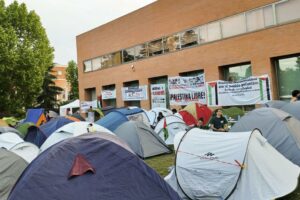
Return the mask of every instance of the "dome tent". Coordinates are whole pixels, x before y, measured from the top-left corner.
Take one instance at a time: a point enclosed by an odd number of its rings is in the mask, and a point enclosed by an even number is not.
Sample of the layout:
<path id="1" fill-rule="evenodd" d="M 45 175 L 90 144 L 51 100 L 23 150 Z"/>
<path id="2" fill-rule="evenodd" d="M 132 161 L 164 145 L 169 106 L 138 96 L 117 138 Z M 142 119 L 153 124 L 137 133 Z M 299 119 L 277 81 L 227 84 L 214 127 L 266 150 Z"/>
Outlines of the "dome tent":
<path id="1" fill-rule="evenodd" d="M 115 136 L 105 133 L 94 133 L 92 134 L 87 134 L 65 140 L 50 148 L 39 156 L 26 170 L 22 175 L 9 196 L 9 200 L 25 200 L 36 199 L 51 200 L 56 199 L 71 200 L 94 199 L 116 200 L 116 199 L 165 200 L 179 200 L 180 198 L 176 193 L 158 174 L 135 155 L 130 152 L 130 149 Z"/>
<path id="2" fill-rule="evenodd" d="M 256 128 L 260 130 L 262 134 L 274 148 L 275 148 L 283 155 L 291 161 L 299 166 L 300 166 L 300 121 L 293 117 L 289 114 L 281 110 L 274 108 L 270 108 L 265 107 L 253 110 L 243 117 L 237 122 L 234 125 L 230 130 L 230 132 L 237 132 L 250 131 Z"/>
<path id="3" fill-rule="evenodd" d="M 19 156 L 12 152 L 2 148 L 0 148 L 0 199 L 2 200 L 6 200 L 10 192 L 14 185 L 17 181 L 19 177 L 27 166 L 28 164 L 26 161 Z"/>
<path id="4" fill-rule="evenodd" d="M 300 120 L 300 101 L 295 101 L 297 102 L 288 103 L 283 106 L 280 108 L 281 110 L 286 112 L 290 114 L 299 120 Z"/>
<path id="5" fill-rule="evenodd" d="M 174 144 L 176 151 L 175 168 L 165 179 L 178 193 L 184 199 L 204 199 L 217 200 L 221 199 L 238 200 L 261 200 L 278 198 L 292 192 L 296 187 L 300 171 L 299 167 L 288 160 L 269 144 L 265 138 L 261 134 L 258 129 L 250 132 L 223 133 L 207 131 L 196 128 L 176 135 Z"/>
<path id="6" fill-rule="evenodd" d="M 189 128 L 181 118 L 177 116 L 173 115 L 168 115 L 170 116 L 167 116 L 163 119 L 159 121 L 154 130 L 165 142 L 166 144 L 171 145 L 169 144 L 174 144 L 174 139 L 175 135 L 179 132 L 184 131 Z M 165 141 L 164 134 L 164 123 L 166 120 L 166 127 L 168 132 L 168 136 L 166 140 Z"/>
<path id="7" fill-rule="evenodd" d="M 120 138 L 127 142 L 127 143 L 131 148 L 139 157 L 144 158 L 145 158 L 162 154 L 167 153 L 171 153 L 171 151 L 165 143 L 152 129 L 141 122 L 133 121 L 128 121 L 119 126 L 115 131 L 115 134 Z"/>
<path id="8" fill-rule="evenodd" d="M 147 112 L 147 115 L 149 119 L 150 125 L 155 126 L 158 122 L 157 123 L 157 118 L 160 111 L 166 118 L 166 116 L 174 114 L 172 112 L 172 111 L 166 108 L 156 107 L 157 108 L 153 108 Z"/>
<path id="9" fill-rule="evenodd" d="M 72 137 L 78 136 L 86 133 L 89 132 L 89 128 L 91 123 L 87 122 L 83 122 L 79 121 L 81 122 L 75 122 L 69 123 L 56 130 L 54 133 L 52 133 L 42 145 L 40 148 L 41 151 L 44 151 L 51 146 L 65 139 Z M 98 131 L 105 132 L 110 134 L 114 134 L 112 132 L 105 128 L 99 125 L 92 123 L 92 128 L 93 126 L 94 131 Z"/>

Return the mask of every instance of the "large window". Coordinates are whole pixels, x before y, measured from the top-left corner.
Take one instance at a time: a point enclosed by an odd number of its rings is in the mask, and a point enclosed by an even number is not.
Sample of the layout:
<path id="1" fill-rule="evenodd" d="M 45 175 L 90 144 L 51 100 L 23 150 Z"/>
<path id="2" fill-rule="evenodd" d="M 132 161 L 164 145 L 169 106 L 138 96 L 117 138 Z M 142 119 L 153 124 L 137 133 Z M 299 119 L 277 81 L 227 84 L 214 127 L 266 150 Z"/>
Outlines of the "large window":
<path id="1" fill-rule="evenodd" d="M 149 52 L 149 56 L 151 56 L 158 55 L 163 53 L 163 44 L 162 39 L 157 39 L 159 40 L 152 41 L 148 43 Z"/>
<path id="2" fill-rule="evenodd" d="M 299 19 L 300 17 L 300 1 L 298 0 L 289 0 L 289 1 L 281 3 L 276 4 L 276 10 L 277 22 L 279 23 L 283 23 L 297 19 Z"/>
<path id="3" fill-rule="evenodd" d="M 86 61 L 84 63 L 84 72 L 87 72 L 92 71 L 92 61 L 90 60 Z"/>
<path id="4" fill-rule="evenodd" d="M 251 68 L 251 64 L 249 63 L 245 63 L 241 64 L 238 64 L 226 66 L 222 66 L 223 74 L 223 76 L 224 80 L 229 81 L 237 81 L 251 76 L 252 74 Z"/>
<path id="5" fill-rule="evenodd" d="M 199 30 L 197 29 L 190 29 L 192 30 L 188 30 L 182 33 L 181 34 L 181 48 L 183 48 L 193 46 L 198 44 L 198 40 Z"/>
<path id="6" fill-rule="evenodd" d="M 180 38 L 179 34 L 173 34 L 175 35 L 167 36 L 164 40 L 164 52 L 172 52 L 177 50 L 180 49 L 180 43 L 179 38 Z"/>
<path id="7" fill-rule="evenodd" d="M 148 57 L 148 47 L 147 42 L 146 44 L 138 45 L 135 47 L 135 57 L 136 59 L 140 59 Z"/>
<path id="8" fill-rule="evenodd" d="M 112 65 L 118 65 L 122 63 L 122 56 L 121 51 L 117 51 L 119 52 L 112 53 Z"/>
<path id="9" fill-rule="evenodd" d="M 101 67 L 101 57 L 97 58 L 96 58 L 92 60 L 92 65 L 93 71 L 96 70 L 100 69 Z"/>
<path id="10" fill-rule="evenodd" d="M 221 21 L 222 27 L 222 31 L 223 37 L 228 37 L 244 33 L 246 32 L 245 15 L 243 14 L 239 14 L 225 19 Z"/>
<path id="11" fill-rule="evenodd" d="M 133 48 L 124 49 L 123 52 L 123 61 L 124 63 L 129 62 L 134 60 L 135 50 L 134 46 Z"/>
<path id="12" fill-rule="evenodd" d="M 212 41 L 216 40 L 221 39 L 221 35 L 220 22 L 218 21 L 219 22 L 214 22 L 207 25 L 207 33 L 208 37 L 207 39 L 208 41 Z"/>
<path id="13" fill-rule="evenodd" d="M 112 66 L 112 54 L 107 54 L 109 55 L 102 56 L 102 64 L 101 64 L 103 68 L 106 68 Z"/>
<path id="14" fill-rule="evenodd" d="M 280 99 L 284 100 L 286 99 L 290 99 L 292 91 L 300 88 L 300 55 L 299 55 L 287 58 L 277 59 L 275 63 L 277 75 L 278 90 Z"/>
<path id="15" fill-rule="evenodd" d="M 141 101 L 124 101 L 124 103 L 125 107 L 132 106 L 134 106 L 141 107 L 140 102 Z M 125 87 L 138 87 L 139 85 L 139 81 L 131 81 L 129 82 L 124 82 L 123 85 Z"/>
<path id="16" fill-rule="evenodd" d="M 103 102 L 105 107 L 108 106 L 112 106 L 116 107 L 116 99 L 102 99 Z M 113 85 L 102 86 L 102 90 L 109 90 L 113 91 L 117 88 L 115 88 L 115 84 L 111 84 Z"/>

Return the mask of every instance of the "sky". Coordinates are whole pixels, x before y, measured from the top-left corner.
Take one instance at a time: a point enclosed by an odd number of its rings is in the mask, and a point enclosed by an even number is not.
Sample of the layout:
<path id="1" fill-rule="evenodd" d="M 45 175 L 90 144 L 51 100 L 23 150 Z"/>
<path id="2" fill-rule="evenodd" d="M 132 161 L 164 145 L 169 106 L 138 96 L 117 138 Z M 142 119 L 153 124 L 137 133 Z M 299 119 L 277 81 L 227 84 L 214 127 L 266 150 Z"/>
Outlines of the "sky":
<path id="1" fill-rule="evenodd" d="M 28 10 L 33 10 L 40 16 L 43 27 L 45 28 L 52 47 L 55 49 L 55 58 L 53 62 L 65 65 L 71 60 L 77 62 L 76 45 L 76 36 L 129 13 L 145 6 L 155 1 L 156 0 L 16 0 L 20 3 L 25 3 Z M 15 0 L 5 0 L 6 7 Z"/>

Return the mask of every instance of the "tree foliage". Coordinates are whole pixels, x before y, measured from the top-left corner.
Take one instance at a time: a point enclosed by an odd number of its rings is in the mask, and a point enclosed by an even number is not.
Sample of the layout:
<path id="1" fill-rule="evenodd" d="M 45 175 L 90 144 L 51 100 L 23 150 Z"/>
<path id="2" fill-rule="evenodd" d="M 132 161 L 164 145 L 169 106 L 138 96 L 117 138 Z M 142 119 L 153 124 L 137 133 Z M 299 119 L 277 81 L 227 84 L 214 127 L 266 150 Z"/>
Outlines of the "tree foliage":
<path id="1" fill-rule="evenodd" d="M 78 68 L 76 63 L 73 60 L 68 63 L 68 66 L 66 70 L 66 78 L 68 83 L 70 84 L 71 88 L 70 94 L 69 97 L 70 100 L 74 100 L 79 98 L 78 81 Z"/>
<path id="2" fill-rule="evenodd" d="M 51 47 L 44 28 L 43 28 L 38 15 L 33 11 L 28 12 L 25 3 L 19 4 L 16 1 L 8 6 L 5 6 L 4 0 L 0 0 L 0 84 L 0 117 L 4 115 L 15 115 L 34 105 L 39 94 L 43 83 L 44 75 L 47 70 L 48 66 L 52 65 L 53 61 L 53 48 Z"/>
<path id="3" fill-rule="evenodd" d="M 49 69 L 45 72 L 44 79 L 42 87 L 42 91 L 40 95 L 39 95 L 37 99 L 38 107 L 43 108 L 46 110 L 56 110 L 58 106 L 57 95 L 59 95 L 63 90 L 63 89 L 57 86 L 55 86 L 55 82 L 54 81 L 56 78 L 57 77 L 53 75 L 53 70 L 54 65 L 51 66 L 47 68 Z"/>

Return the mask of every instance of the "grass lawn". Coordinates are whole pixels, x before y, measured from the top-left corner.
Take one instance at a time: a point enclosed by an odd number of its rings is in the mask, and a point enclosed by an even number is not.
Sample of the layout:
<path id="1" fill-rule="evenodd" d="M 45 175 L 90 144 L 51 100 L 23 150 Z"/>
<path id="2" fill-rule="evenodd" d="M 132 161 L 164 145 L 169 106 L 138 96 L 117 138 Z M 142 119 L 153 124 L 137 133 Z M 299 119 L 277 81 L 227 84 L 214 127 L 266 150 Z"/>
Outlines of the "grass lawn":
<path id="1" fill-rule="evenodd" d="M 145 162 L 163 177 L 165 177 L 169 172 L 168 173 L 168 168 L 173 165 L 174 165 L 174 156 L 175 158 L 174 152 L 173 154 L 169 154 L 153 157 L 145 160 Z M 296 190 L 292 193 L 291 194 L 281 198 L 278 199 L 283 200 L 300 200 L 300 187 L 298 183 L 298 186 Z M 299 183 L 300 183 L 300 178 L 298 182 Z"/>

